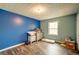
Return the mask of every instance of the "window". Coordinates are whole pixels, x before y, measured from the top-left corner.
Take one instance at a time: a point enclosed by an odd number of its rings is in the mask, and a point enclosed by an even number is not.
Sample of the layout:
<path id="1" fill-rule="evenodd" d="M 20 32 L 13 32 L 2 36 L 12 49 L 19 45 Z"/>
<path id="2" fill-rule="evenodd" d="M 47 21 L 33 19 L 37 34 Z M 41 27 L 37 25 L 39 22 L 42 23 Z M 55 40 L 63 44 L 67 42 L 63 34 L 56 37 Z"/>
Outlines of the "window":
<path id="1" fill-rule="evenodd" d="M 54 22 L 49 22 L 48 25 L 48 34 L 51 35 L 58 35 L 58 22 L 56 21 Z"/>

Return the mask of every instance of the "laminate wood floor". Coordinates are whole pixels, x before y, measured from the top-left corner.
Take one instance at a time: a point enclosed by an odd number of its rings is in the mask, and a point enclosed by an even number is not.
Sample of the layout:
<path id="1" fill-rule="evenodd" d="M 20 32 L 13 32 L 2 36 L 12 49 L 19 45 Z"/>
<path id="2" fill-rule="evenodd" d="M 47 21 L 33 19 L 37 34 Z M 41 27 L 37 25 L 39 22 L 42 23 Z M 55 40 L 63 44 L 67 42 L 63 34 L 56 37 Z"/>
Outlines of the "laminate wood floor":
<path id="1" fill-rule="evenodd" d="M 52 44 L 40 41 L 39 42 L 35 42 L 31 44 L 27 45 L 25 45 L 25 44 L 11 49 L 7 50 L 3 52 L 0 52 L 0 55 L 77 55 L 77 53 L 68 49 L 65 48 L 56 43 Z"/>

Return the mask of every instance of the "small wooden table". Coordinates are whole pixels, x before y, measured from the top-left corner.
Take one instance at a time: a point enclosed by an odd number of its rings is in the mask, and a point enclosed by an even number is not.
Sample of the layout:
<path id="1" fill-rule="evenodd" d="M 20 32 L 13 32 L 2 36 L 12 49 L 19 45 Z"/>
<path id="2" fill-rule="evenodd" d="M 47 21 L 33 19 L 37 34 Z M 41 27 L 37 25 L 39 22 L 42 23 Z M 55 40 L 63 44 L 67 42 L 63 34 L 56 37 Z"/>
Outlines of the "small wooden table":
<path id="1" fill-rule="evenodd" d="M 66 48 L 73 49 L 75 49 L 75 41 L 66 41 L 65 45 L 66 43 Z"/>

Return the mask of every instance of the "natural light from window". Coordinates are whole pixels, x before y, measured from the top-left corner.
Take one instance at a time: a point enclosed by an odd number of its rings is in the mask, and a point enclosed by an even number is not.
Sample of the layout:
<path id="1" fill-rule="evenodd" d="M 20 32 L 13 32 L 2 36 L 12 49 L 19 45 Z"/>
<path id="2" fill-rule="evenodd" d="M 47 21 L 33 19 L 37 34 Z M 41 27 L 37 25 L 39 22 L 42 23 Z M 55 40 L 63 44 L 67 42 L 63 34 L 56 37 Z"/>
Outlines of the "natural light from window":
<path id="1" fill-rule="evenodd" d="M 56 22 L 49 22 L 48 25 L 48 35 L 58 35 L 58 21 L 54 21 Z"/>

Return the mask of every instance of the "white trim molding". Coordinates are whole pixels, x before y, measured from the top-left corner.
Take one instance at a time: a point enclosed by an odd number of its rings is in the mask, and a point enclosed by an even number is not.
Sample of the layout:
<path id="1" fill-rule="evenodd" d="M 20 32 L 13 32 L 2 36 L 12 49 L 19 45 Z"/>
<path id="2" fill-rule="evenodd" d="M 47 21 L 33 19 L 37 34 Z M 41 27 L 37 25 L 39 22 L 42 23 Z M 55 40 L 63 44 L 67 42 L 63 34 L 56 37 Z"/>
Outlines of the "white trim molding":
<path id="1" fill-rule="evenodd" d="M 13 46 L 6 48 L 0 50 L 0 52 L 5 51 L 12 48 L 25 44 L 23 43 L 19 43 L 21 44 L 17 44 Z"/>

